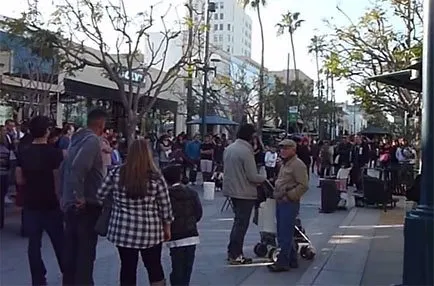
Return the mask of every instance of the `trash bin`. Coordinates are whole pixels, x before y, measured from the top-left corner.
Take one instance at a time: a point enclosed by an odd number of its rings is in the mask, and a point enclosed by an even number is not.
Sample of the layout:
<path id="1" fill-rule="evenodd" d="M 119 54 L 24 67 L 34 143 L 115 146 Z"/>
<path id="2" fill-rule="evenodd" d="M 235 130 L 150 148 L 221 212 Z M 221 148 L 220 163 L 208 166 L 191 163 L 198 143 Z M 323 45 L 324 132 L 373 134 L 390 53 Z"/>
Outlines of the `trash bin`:
<path id="1" fill-rule="evenodd" d="M 320 211 L 324 213 L 333 213 L 337 208 L 338 204 L 340 200 L 340 192 L 339 190 L 335 179 L 321 179 L 320 181 L 321 193 L 321 209 Z"/>

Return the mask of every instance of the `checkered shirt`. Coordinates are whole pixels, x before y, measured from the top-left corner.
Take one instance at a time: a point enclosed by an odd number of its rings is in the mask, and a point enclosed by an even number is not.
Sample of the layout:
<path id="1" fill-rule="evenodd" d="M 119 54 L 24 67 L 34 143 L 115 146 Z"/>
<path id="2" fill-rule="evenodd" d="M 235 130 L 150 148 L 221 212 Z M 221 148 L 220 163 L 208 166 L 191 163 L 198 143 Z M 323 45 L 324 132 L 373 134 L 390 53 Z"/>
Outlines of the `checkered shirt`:
<path id="1" fill-rule="evenodd" d="M 117 246 L 121 247 L 137 249 L 146 249 L 161 243 L 164 241 L 163 224 L 173 222 L 173 217 L 168 188 L 163 177 L 159 176 L 155 176 L 151 178 L 148 184 L 148 194 L 143 198 L 132 199 L 126 196 L 125 188 L 119 186 L 120 168 L 114 168 L 105 179 L 101 187 L 98 191 L 97 198 L 102 202 L 108 194 L 112 193 L 113 199 L 112 208 L 107 235 L 107 239 Z"/>

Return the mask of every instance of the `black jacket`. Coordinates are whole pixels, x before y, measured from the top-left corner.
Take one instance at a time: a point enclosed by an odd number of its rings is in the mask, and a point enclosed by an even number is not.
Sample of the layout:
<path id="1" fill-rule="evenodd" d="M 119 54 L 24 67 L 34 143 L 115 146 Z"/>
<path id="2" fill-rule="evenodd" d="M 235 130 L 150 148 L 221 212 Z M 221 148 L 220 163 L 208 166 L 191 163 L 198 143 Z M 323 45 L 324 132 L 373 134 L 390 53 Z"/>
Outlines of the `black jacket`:
<path id="1" fill-rule="evenodd" d="M 203 212 L 201 203 L 198 194 L 193 190 L 184 185 L 180 184 L 179 185 L 175 185 L 169 188 L 169 193 L 173 212 L 174 216 L 174 220 L 171 225 L 171 233 L 172 235 L 171 240 L 173 241 L 190 237 L 198 236 L 197 223 L 202 217 Z"/>
<path id="2" fill-rule="evenodd" d="M 369 146 L 365 143 L 363 143 L 359 145 L 353 145 L 351 153 L 351 161 L 354 165 L 354 167 L 360 167 L 368 163 L 369 161 Z"/>
<path id="3" fill-rule="evenodd" d="M 311 164 L 311 160 L 310 155 L 311 157 L 311 152 L 308 147 L 309 146 L 302 145 L 298 145 L 297 148 L 297 155 L 300 160 L 309 168 L 310 164 Z"/>

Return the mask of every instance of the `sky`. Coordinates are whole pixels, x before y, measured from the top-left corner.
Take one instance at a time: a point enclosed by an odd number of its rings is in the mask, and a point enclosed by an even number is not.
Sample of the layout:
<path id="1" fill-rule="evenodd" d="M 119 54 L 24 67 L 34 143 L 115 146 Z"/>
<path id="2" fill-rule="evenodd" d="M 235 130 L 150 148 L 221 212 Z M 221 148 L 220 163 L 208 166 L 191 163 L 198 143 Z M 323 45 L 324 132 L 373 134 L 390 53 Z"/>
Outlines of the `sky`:
<path id="1" fill-rule="evenodd" d="M 287 54 L 290 50 L 289 35 L 277 36 L 277 31 L 275 26 L 280 19 L 280 15 L 288 11 L 295 12 L 300 12 L 300 18 L 305 20 L 300 28 L 296 32 L 294 37 L 297 63 L 297 67 L 310 77 L 316 79 L 316 67 L 313 55 L 308 54 L 307 46 L 314 35 L 323 35 L 331 32 L 324 23 L 324 19 L 333 19 L 334 23 L 341 25 L 345 25 L 349 22 L 337 11 L 336 6 L 339 5 L 351 19 L 355 20 L 362 15 L 365 8 L 369 6 L 371 0 L 267 0 L 268 3 L 262 11 L 265 39 L 265 66 L 270 70 L 281 70 L 286 69 L 287 58 Z M 185 10 L 183 6 L 184 0 L 175 0 L 164 2 L 166 0 L 148 0 L 144 1 L 130 0 L 124 0 L 128 10 L 132 13 L 146 10 L 151 3 L 158 3 L 155 14 L 166 12 L 170 2 L 171 8 L 169 13 L 166 17 L 172 21 L 172 23 L 179 22 L 182 17 Z M 260 62 L 261 48 L 260 30 L 255 11 L 250 8 L 246 8 L 246 12 L 251 16 L 253 25 L 252 30 L 252 57 L 255 61 Z M 3 6 L 0 13 L 5 16 L 16 17 L 27 7 L 27 0 L 14 0 Z M 352 101 L 351 97 L 346 94 L 346 86 L 345 82 L 339 82 L 335 83 L 336 97 L 337 102 Z M 39 9 L 45 13 L 49 13 L 53 11 L 54 5 L 63 1 L 59 0 L 39 0 Z"/>

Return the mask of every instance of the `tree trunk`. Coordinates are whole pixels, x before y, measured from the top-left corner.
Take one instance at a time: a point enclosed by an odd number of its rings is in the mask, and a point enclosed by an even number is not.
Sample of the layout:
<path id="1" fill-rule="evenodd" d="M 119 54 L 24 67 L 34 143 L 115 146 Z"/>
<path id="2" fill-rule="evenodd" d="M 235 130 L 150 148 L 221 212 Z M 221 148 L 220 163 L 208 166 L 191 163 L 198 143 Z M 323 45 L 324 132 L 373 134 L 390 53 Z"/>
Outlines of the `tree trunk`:
<path id="1" fill-rule="evenodd" d="M 263 95 L 264 89 L 264 78 L 265 52 L 265 48 L 264 31 L 263 26 L 260 9 L 260 5 L 259 2 L 257 6 L 256 6 L 259 25 L 260 26 L 261 42 L 261 63 L 259 77 L 259 104 L 258 121 L 257 128 L 258 134 L 262 135 L 262 130 L 264 122 L 264 93 Z"/>
<path id="2" fill-rule="evenodd" d="M 298 88 L 299 84 L 299 73 L 297 69 L 296 61 L 295 48 L 294 44 L 293 33 L 290 33 L 290 39 L 292 52 L 293 58 L 293 63 L 295 74 L 295 85 L 294 85 L 297 98 L 297 104 L 299 115 L 300 113 L 300 96 Z M 298 124 L 296 124 L 296 128 L 300 131 L 300 129 L 298 126 Z"/>
<path id="3" fill-rule="evenodd" d="M 138 118 L 134 111 L 130 110 L 128 111 L 126 131 L 125 137 L 127 141 L 127 145 L 130 146 L 135 139 L 136 127 L 138 122 Z"/>

